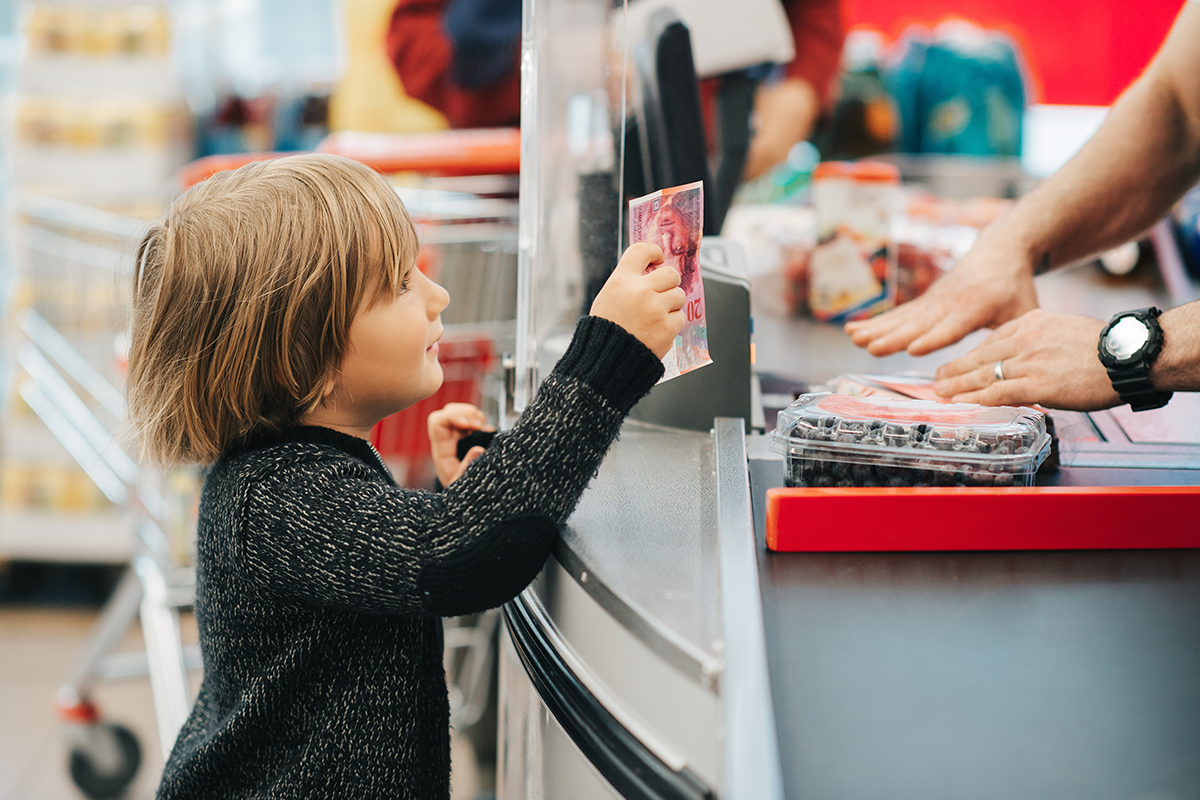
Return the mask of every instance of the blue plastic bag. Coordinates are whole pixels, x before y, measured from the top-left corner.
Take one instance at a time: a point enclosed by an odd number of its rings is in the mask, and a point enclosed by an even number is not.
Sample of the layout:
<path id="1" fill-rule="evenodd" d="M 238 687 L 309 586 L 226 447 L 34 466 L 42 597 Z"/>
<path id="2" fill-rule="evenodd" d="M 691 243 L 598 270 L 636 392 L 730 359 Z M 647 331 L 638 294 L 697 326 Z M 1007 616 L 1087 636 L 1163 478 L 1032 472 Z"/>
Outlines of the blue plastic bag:
<path id="1" fill-rule="evenodd" d="M 900 113 L 900 150 L 910 153 L 934 153 L 981 156 L 1020 156 L 1022 117 L 1029 96 L 1025 66 L 1018 46 L 1005 35 L 960 23 L 940 26 L 936 31 L 913 27 L 901 39 L 885 71 L 885 79 Z"/>

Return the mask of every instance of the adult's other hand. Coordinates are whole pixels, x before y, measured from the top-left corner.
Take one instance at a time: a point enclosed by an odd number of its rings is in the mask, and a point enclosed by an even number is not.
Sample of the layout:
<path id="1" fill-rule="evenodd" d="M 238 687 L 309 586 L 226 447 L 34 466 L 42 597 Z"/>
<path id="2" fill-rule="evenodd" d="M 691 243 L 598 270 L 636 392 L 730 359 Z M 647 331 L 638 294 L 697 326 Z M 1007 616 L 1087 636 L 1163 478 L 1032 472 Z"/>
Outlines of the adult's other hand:
<path id="1" fill-rule="evenodd" d="M 1104 321 L 1034 309 L 1000 327 L 981 344 L 965 356 L 942 366 L 937 370 L 935 388 L 938 394 L 958 402 L 969 402 L 987 405 L 1017 405 L 1038 404 L 1053 408 L 1089 411 L 1120 405 L 1121 401 L 1097 355 L 1097 346 Z"/>

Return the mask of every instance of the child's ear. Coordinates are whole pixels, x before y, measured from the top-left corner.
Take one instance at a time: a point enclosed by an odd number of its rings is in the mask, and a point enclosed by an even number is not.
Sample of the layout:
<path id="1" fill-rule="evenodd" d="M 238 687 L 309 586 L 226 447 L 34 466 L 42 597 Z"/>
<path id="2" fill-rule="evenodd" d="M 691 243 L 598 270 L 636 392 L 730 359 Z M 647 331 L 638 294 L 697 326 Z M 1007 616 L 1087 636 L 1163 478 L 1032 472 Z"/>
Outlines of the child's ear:
<path id="1" fill-rule="evenodd" d="M 337 381 L 339 373 L 337 370 L 332 370 L 327 377 L 320 395 L 319 405 L 325 405 L 333 395 L 337 387 Z"/>

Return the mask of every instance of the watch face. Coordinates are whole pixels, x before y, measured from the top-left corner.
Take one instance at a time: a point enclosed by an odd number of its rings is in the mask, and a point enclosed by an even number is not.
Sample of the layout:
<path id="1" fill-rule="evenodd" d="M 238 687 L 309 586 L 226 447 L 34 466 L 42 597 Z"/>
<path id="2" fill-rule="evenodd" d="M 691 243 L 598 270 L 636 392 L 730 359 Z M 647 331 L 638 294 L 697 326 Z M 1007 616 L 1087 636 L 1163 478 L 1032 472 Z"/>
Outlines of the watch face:
<path id="1" fill-rule="evenodd" d="M 1150 329 L 1144 322 L 1135 317 L 1123 317 L 1111 328 L 1105 338 L 1104 348 L 1110 355 L 1119 360 L 1128 360 L 1142 349 L 1148 342 L 1150 338 Z"/>

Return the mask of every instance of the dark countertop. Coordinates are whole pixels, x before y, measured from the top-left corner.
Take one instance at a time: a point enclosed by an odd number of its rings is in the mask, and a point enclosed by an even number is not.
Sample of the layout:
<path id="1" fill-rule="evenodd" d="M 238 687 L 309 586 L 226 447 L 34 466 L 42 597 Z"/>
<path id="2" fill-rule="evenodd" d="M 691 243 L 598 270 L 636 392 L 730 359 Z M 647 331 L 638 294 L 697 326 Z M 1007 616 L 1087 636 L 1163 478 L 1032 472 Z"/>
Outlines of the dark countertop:
<path id="1" fill-rule="evenodd" d="M 786 798 L 894 798 L 1192 798 L 1200 796 L 1200 551 L 1124 551 L 810 554 L 766 552 L 762 543 L 764 489 L 782 483 L 781 463 L 751 460 L 751 488 L 758 532 L 764 625 Z M 1130 482 L 1155 470 L 1061 470 L 1055 483 Z M 1200 484 L 1200 471 L 1179 471 L 1173 477 Z"/>

